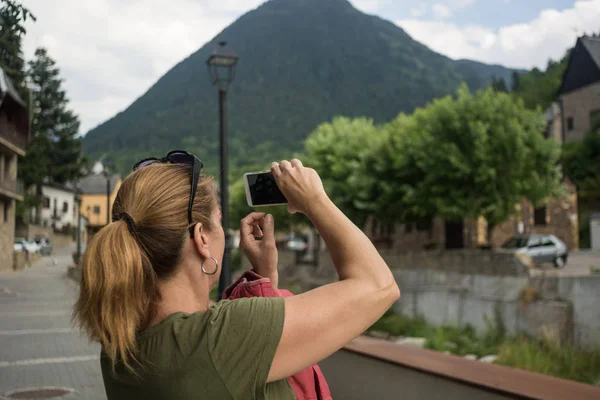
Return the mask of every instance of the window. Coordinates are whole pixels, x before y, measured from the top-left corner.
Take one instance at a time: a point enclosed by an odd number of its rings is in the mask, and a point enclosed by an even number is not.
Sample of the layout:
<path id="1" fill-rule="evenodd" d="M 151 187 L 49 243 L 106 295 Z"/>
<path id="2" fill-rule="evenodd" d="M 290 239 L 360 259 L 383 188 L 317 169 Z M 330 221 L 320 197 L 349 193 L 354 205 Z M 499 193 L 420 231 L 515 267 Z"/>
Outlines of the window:
<path id="1" fill-rule="evenodd" d="M 45 209 L 49 209 L 50 207 L 50 198 L 44 196 L 43 201 L 43 208 Z"/>
<path id="2" fill-rule="evenodd" d="M 547 216 L 547 211 L 545 206 L 539 208 L 535 208 L 534 213 L 534 222 L 536 226 L 545 225 L 547 224 L 546 218 Z"/>
<path id="3" fill-rule="evenodd" d="M 68 202 L 63 202 L 63 207 L 62 209 L 63 213 L 67 213 L 68 211 Z"/>
<path id="4" fill-rule="evenodd" d="M 4 216 L 3 220 L 5 223 L 9 222 L 9 216 L 10 206 L 10 202 L 6 202 L 5 200 L 4 205 L 4 213 L 3 211 Z"/>
<path id="5" fill-rule="evenodd" d="M 93 210 L 94 214 L 99 215 L 100 213 L 100 206 L 96 205 L 97 206 L 94 206 Z"/>
<path id="6" fill-rule="evenodd" d="M 574 122 L 573 117 L 568 117 L 567 120 L 567 129 L 568 131 L 572 131 L 574 128 Z"/>
<path id="7" fill-rule="evenodd" d="M 542 245 L 542 240 L 539 238 L 530 238 L 528 244 L 527 248 L 534 248 L 541 247 Z"/>

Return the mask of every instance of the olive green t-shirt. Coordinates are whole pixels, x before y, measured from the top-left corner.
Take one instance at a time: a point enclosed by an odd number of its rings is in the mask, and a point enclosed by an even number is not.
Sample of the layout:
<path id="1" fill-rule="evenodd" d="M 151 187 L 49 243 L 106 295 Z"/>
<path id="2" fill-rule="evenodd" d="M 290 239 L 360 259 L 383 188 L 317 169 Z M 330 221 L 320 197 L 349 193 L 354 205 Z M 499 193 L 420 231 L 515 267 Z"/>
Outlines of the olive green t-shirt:
<path id="1" fill-rule="evenodd" d="M 142 332 L 138 337 L 139 357 L 145 369 L 138 371 L 139 379 L 128 373 L 123 366 L 117 366 L 116 376 L 112 374 L 109 360 L 103 355 L 101 362 L 105 388 L 109 400 L 197 399 L 216 400 L 274 399 L 281 400 L 295 399 L 295 395 L 286 379 L 266 384 L 271 364 L 283 330 L 284 316 L 284 303 L 282 298 L 245 298 L 236 300 L 219 302 L 206 311 L 191 314 L 173 313 L 158 324 Z"/>

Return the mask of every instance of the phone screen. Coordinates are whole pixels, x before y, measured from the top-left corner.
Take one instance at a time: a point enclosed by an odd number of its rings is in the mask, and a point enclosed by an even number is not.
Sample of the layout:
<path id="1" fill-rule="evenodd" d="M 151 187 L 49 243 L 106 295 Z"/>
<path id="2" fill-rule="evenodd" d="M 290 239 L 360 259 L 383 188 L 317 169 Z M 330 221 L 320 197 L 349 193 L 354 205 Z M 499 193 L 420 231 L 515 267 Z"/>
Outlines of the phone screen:
<path id="1" fill-rule="evenodd" d="M 286 204 L 287 200 L 278 187 L 274 178 L 271 172 L 265 172 L 263 173 L 258 173 L 246 175 L 250 197 L 254 206 L 278 204 Z"/>

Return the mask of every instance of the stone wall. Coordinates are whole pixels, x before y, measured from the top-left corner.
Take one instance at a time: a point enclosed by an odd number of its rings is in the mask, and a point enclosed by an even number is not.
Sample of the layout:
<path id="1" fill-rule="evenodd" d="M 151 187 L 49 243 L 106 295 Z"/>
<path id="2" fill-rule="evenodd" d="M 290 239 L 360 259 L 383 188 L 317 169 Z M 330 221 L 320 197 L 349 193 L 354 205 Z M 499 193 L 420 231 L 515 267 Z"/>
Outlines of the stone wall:
<path id="1" fill-rule="evenodd" d="M 498 316 L 508 331 L 513 334 L 524 332 L 537 337 L 554 335 L 564 342 L 572 342 L 580 347 L 600 349 L 600 276 L 570 277 L 559 277 L 537 272 L 526 267 L 524 263 L 507 254 L 496 254 L 490 251 L 460 250 L 459 251 L 402 253 L 387 251 L 381 253 L 392 270 L 401 290 L 401 299 L 393 306 L 396 312 L 415 317 L 422 316 L 432 325 L 471 325 L 480 333 L 485 332 Z M 337 280 L 337 275 L 327 251 L 320 252 L 319 266 L 296 265 L 294 254 L 288 251 L 280 251 L 280 286 L 295 292 L 302 292 Z M 246 260 L 243 267 L 249 267 Z"/>
<path id="2" fill-rule="evenodd" d="M 0 271 L 13 270 L 14 235 L 15 219 L 15 200 L 0 200 Z M 6 211 L 7 220 L 3 219 Z"/>
<path id="3" fill-rule="evenodd" d="M 27 264 L 27 256 L 25 252 L 13 252 L 13 270 L 22 270 L 26 268 Z"/>
<path id="4" fill-rule="evenodd" d="M 596 83 L 566 94 L 561 97 L 563 105 L 562 122 L 565 128 L 565 138 L 567 142 L 574 141 L 582 141 L 585 134 L 591 130 L 591 121 L 590 114 L 592 111 L 600 109 L 600 83 Z M 573 130 L 568 131 L 567 120 L 569 117 L 573 118 Z"/>

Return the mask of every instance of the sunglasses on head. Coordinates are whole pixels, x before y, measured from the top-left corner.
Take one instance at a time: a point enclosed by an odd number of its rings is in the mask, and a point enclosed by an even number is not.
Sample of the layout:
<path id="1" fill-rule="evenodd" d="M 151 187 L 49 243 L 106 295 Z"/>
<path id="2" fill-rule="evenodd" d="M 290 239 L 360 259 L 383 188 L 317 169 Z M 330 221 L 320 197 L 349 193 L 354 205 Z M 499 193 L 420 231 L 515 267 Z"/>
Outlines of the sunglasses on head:
<path id="1" fill-rule="evenodd" d="M 168 152 L 167 156 L 162 158 L 152 157 L 144 159 L 134 164 L 133 171 L 134 171 L 147 166 L 158 163 L 166 163 L 182 165 L 188 165 L 192 167 L 191 185 L 190 196 L 188 207 L 188 220 L 190 227 L 190 235 L 192 239 L 194 236 L 194 228 L 192 218 L 192 210 L 200 175 L 203 165 L 202 161 L 194 155 L 188 152 L 179 150 Z"/>

